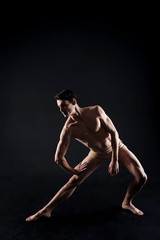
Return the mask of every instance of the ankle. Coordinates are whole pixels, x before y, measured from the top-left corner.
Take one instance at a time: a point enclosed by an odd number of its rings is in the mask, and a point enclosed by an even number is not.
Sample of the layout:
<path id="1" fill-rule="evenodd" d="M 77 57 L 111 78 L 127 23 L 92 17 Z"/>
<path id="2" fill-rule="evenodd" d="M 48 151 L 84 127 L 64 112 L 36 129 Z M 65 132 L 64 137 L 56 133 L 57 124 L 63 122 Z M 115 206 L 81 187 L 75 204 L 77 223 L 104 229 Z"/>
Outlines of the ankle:
<path id="1" fill-rule="evenodd" d="M 131 205 L 132 204 L 132 200 L 125 200 L 122 202 L 122 206 L 127 205 Z"/>
<path id="2" fill-rule="evenodd" d="M 51 213 L 53 211 L 48 207 L 44 207 L 44 209 L 43 207 L 41 211 L 45 213 Z"/>

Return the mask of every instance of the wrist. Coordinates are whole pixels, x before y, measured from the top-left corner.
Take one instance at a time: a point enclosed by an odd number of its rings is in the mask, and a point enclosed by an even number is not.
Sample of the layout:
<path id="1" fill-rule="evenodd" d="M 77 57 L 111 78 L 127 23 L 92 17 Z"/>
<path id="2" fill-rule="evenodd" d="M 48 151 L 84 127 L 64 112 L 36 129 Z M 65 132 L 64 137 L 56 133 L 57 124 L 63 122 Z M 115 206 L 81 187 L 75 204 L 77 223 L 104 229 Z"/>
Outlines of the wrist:
<path id="1" fill-rule="evenodd" d="M 77 170 L 73 168 L 73 169 L 72 173 L 78 175 L 79 171 L 78 173 L 78 170 Z"/>
<path id="2" fill-rule="evenodd" d="M 113 162 L 115 163 L 118 162 L 118 158 L 114 158 L 113 156 L 112 161 Z"/>

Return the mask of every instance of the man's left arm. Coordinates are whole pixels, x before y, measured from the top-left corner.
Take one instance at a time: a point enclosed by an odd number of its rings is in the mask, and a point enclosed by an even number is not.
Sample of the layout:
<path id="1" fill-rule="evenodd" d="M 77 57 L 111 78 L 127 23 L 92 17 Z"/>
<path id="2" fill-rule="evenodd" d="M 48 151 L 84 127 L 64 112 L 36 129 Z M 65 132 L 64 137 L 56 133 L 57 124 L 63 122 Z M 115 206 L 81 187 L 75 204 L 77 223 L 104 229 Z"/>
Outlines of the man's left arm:
<path id="1" fill-rule="evenodd" d="M 106 114 L 103 109 L 99 106 L 97 106 L 98 117 L 102 124 L 106 130 L 106 131 L 110 133 L 111 137 L 111 142 L 113 151 L 112 152 L 112 158 L 109 167 L 109 172 L 111 176 L 116 175 L 119 171 L 118 155 L 119 147 L 119 135 L 113 123 L 109 117 Z"/>

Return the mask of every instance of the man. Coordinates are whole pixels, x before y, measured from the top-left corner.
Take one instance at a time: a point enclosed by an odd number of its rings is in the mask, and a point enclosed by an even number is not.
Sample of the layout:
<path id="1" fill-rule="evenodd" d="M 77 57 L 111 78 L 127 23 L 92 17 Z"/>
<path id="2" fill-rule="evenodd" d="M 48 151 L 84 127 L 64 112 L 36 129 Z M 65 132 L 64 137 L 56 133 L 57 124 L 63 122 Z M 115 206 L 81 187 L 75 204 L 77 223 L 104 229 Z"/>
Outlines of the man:
<path id="1" fill-rule="evenodd" d="M 55 207 L 65 200 L 69 198 L 80 184 L 102 164 L 105 159 L 111 159 L 108 170 L 111 176 L 116 175 L 119 171 L 119 163 L 123 165 L 131 174 L 133 176 L 133 180 L 129 185 L 126 194 L 122 203 L 122 208 L 130 211 L 134 214 L 141 216 L 145 214 L 142 211 L 135 207 L 132 202 L 135 196 L 141 189 L 147 180 L 147 176 L 139 161 L 133 153 L 124 145 L 120 139 L 117 131 L 111 120 L 99 105 L 81 108 L 77 103 L 75 94 L 70 90 L 64 90 L 56 95 L 55 98 L 60 111 L 67 119 L 61 132 L 55 155 L 55 162 L 67 171 L 73 175 L 69 180 L 57 193 L 46 206 L 45 206 L 35 214 L 27 218 L 26 221 L 35 221 L 42 217 L 51 217 L 51 214 Z M 74 138 L 89 148 L 90 150 L 89 154 L 74 168 L 69 165 L 65 157 L 69 144 L 72 138 Z"/>

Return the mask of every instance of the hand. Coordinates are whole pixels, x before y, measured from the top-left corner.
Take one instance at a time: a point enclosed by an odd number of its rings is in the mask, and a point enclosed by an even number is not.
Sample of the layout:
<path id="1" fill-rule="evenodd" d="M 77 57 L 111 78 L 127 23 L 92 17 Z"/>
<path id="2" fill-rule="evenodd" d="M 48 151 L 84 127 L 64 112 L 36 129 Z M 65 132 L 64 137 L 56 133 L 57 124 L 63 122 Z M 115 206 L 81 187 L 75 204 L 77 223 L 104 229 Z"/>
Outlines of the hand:
<path id="1" fill-rule="evenodd" d="M 109 166 L 108 170 L 111 176 L 117 175 L 119 171 L 119 165 L 118 161 L 111 161 L 109 165 Z"/>
<path id="2" fill-rule="evenodd" d="M 81 163 L 83 162 L 79 163 L 76 167 L 77 168 L 73 168 L 76 170 L 75 174 L 78 175 L 82 172 L 86 170 L 87 168 L 87 164 L 89 163 L 85 162 Z"/>

